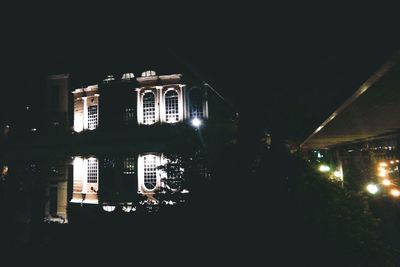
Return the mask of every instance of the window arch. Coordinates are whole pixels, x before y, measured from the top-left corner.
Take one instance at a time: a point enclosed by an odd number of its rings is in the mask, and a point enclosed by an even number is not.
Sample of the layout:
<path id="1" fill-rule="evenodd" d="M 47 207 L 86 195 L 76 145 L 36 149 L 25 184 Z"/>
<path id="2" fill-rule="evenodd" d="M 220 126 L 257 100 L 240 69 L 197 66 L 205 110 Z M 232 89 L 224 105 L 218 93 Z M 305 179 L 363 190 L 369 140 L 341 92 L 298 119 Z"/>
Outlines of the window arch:
<path id="1" fill-rule="evenodd" d="M 203 97 L 201 89 L 196 87 L 196 88 L 191 89 L 189 96 L 190 104 L 190 117 L 193 118 L 195 117 L 200 118 L 204 117 L 203 102 Z"/>
<path id="2" fill-rule="evenodd" d="M 178 95 L 177 91 L 173 89 L 174 90 L 168 90 L 165 94 L 165 121 L 168 123 L 174 123 L 179 121 L 179 104 Z"/>
<path id="3" fill-rule="evenodd" d="M 153 92 L 146 92 L 143 96 L 143 124 L 151 124 L 155 123 L 155 96 Z"/>
<path id="4" fill-rule="evenodd" d="M 156 160 L 156 156 L 154 155 L 148 155 L 143 157 L 144 177 L 144 185 L 147 190 L 153 190 L 156 188 L 157 184 L 157 179 Z"/>

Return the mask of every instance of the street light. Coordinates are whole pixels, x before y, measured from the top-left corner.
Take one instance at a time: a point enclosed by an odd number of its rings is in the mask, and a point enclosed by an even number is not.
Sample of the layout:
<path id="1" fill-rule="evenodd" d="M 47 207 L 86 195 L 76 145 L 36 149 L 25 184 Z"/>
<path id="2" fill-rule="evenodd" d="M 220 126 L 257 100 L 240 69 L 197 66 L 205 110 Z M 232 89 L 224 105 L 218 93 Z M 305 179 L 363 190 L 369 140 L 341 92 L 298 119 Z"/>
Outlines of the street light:
<path id="1" fill-rule="evenodd" d="M 196 117 L 192 119 L 191 122 L 192 126 L 196 127 L 194 128 L 199 128 L 202 124 L 202 120 Z"/>
<path id="2" fill-rule="evenodd" d="M 390 186 L 391 185 L 391 181 L 388 179 L 383 179 L 382 182 L 383 185 L 386 186 Z"/>
<path id="3" fill-rule="evenodd" d="M 400 195 L 400 191 L 397 189 L 392 189 L 390 192 L 390 194 L 394 197 L 399 197 Z"/>
<path id="4" fill-rule="evenodd" d="M 326 172 L 330 171 L 330 167 L 327 165 L 325 165 L 323 164 L 319 166 L 319 171 L 322 172 Z"/>
<path id="5" fill-rule="evenodd" d="M 370 184 L 368 184 L 366 190 L 367 188 L 367 191 L 371 194 L 375 195 L 379 190 L 378 186 L 372 183 Z"/>

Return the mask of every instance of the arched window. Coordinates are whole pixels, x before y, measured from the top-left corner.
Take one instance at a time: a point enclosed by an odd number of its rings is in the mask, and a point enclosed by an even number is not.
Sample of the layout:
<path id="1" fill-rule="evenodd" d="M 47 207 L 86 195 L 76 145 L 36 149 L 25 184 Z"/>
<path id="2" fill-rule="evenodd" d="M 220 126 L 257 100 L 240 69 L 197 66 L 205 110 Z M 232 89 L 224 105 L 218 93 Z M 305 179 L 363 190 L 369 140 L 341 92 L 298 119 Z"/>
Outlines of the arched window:
<path id="1" fill-rule="evenodd" d="M 193 118 L 198 117 L 196 118 L 201 118 L 204 116 L 203 105 L 203 99 L 202 92 L 200 88 L 193 88 L 190 92 L 189 99 L 190 97 L 190 117 Z"/>
<path id="2" fill-rule="evenodd" d="M 157 184 L 157 180 L 156 161 L 156 156 L 154 155 L 146 155 L 148 156 L 144 156 L 143 160 L 144 172 L 144 185 L 148 190 L 152 190 L 156 188 Z"/>
<path id="3" fill-rule="evenodd" d="M 148 92 L 143 95 L 143 124 L 151 124 L 155 123 L 155 97 L 153 92 Z"/>
<path id="4" fill-rule="evenodd" d="M 165 93 L 165 121 L 168 123 L 174 123 L 179 121 L 179 116 L 178 97 L 178 93 L 174 90 L 170 90 Z"/>

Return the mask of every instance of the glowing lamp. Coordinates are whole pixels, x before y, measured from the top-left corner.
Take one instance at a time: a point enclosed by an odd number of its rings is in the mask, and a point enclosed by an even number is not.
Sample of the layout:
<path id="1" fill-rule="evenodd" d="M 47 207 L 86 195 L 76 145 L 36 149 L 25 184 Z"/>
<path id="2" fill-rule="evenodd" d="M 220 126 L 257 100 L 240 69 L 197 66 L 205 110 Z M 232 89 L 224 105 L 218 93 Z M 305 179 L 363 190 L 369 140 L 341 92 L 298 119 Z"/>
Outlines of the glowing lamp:
<path id="1" fill-rule="evenodd" d="M 191 121 L 192 126 L 196 127 L 194 128 L 199 128 L 202 124 L 202 120 L 196 117 L 197 118 L 193 118 Z"/>
<path id="2" fill-rule="evenodd" d="M 400 191 L 397 189 L 392 189 L 390 192 L 390 194 L 394 197 L 399 197 L 400 195 Z"/>
<path id="3" fill-rule="evenodd" d="M 330 167 L 327 165 L 320 165 L 319 167 L 319 171 L 322 172 L 326 172 L 330 171 Z"/>
<path id="4" fill-rule="evenodd" d="M 377 174 L 381 177 L 383 177 L 387 176 L 387 171 L 385 170 L 380 170 L 379 174 Z"/>
<path id="5" fill-rule="evenodd" d="M 379 189 L 377 185 L 370 183 L 372 184 L 368 184 L 366 188 L 369 193 L 374 195 L 375 194 L 379 191 Z"/>
<path id="6" fill-rule="evenodd" d="M 341 171 L 338 170 L 334 171 L 333 175 L 334 173 L 334 177 L 339 178 L 339 179 L 342 178 L 342 174 Z"/>
<path id="7" fill-rule="evenodd" d="M 391 185 L 391 181 L 388 179 L 384 179 L 383 178 L 382 183 L 384 186 L 387 186 Z"/>

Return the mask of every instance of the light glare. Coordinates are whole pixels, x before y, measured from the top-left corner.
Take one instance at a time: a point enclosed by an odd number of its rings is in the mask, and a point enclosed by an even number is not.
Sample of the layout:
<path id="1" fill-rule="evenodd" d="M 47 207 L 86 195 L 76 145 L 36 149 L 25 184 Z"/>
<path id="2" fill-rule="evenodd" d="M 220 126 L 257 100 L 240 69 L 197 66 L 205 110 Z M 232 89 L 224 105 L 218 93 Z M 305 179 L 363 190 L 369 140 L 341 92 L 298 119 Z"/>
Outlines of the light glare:
<path id="1" fill-rule="evenodd" d="M 319 167 L 319 171 L 323 172 L 327 172 L 330 171 L 330 167 L 326 165 L 320 165 Z"/>
<path id="2" fill-rule="evenodd" d="M 378 191 L 379 190 L 377 185 L 373 184 L 368 184 L 367 187 L 367 191 L 372 194 L 376 194 Z"/>
<path id="3" fill-rule="evenodd" d="M 392 189 L 390 192 L 391 195 L 395 197 L 399 197 L 400 195 L 400 191 L 396 189 Z"/>
<path id="4" fill-rule="evenodd" d="M 342 174 L 341 171 L 337 170 L 334 172 L 334 176 L 337 178 L 342 178 Z"/>
<path id="5" fill-rule="evenodd" d="M 103 206 L 103 210 L 107 212 L 113 212 L 114 211 L 116 207 L 115 206 L 105 205 L 107 206 Z"/>
<path id="6" fill-rule="evenodd" d="M 198 118 L 194 118 L 191 120 L 191 124 L 195 127 L 197 128 L 201 126 L 202 125 L 202 121 Z"/>

